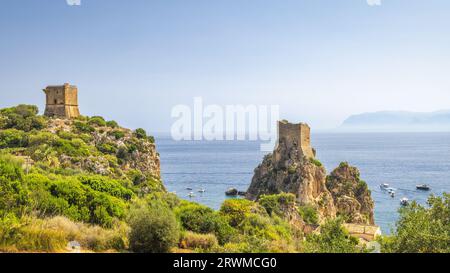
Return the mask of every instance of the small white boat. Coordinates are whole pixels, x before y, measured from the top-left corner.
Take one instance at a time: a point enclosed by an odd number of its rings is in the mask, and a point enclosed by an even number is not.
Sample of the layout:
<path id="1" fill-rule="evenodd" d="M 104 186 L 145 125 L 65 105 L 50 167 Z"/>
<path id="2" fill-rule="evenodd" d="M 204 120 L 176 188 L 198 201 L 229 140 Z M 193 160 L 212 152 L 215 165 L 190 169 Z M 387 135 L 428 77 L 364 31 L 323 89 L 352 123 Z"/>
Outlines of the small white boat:
<path id="1" fill-rule="evenodd" d="M 403 206 L 408 206 L 409 204 L 409 199 L 407 198 L 403 198 L 400 200 L 400 204 Z"/>
<path id="2" fill-rule="evenodd" d="M 391 185 L 385 183 L 380 185 L 380 189 L 385 190 L 387 190 L 390 186 Z"/>
<path id="3" fill-rule="evenodd" d="M 206 192 L 206 190 L 205 189 L 201 189 L 197 192 L 202 193 Z"/>

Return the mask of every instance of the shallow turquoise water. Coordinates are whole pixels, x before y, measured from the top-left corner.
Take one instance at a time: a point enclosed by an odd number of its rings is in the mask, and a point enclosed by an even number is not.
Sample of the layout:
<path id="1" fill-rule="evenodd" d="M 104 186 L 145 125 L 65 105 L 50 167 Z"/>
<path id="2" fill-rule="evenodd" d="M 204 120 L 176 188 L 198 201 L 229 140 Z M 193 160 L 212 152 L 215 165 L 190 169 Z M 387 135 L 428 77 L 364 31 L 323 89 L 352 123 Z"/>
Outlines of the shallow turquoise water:
<path id="1" fill-rule="evenodd" d="M 338 166 L 340 162 L 347 161 L 360 169 L 363 179 L 368 183 L 375 201 L 375 213 L 376 223 L 382 227 L 384 233 L 389 233 L 397 217 L 397 211 L 399 207 L 399 200 L 404 197 L 424 203 L 430 193 L 441 194 L 445 192 L 450 192 L 450 133 L 391 133 L 369 134 L 337 134 L 321 133 L 312 135 L 313 146 L 317 149 L 317 158 L 323 162 L 328 172 Z M 176 142 L 165 136 L 157 137 L 157 148 L 161 155 L 162 173 L 165 184 L 169 191 L 174 191 L 182 198 L 202 203 L 217 210 L 226 198 L 224 192 L 230 187 L 235 187 L 241 190 L 246 190 L 250 183 L 254 169 L 261 161 L 265 153 L 260 152 L 258 142 L 243 141 L 215 142 L 202 141 L 198 142 Z M 380 183 L 388 183 L 393 187 L 398 189 L 396 198 L 392 198 L 378 188 Z M 428 183 L 433 189 L 429 192 L 415 191 L 415 184 Z M 192 198 L 188 197 L 188 187 L 193 188 L 196 196 Z M 207 191 L 201 194 L 196 191 L 202 187 Z"/>

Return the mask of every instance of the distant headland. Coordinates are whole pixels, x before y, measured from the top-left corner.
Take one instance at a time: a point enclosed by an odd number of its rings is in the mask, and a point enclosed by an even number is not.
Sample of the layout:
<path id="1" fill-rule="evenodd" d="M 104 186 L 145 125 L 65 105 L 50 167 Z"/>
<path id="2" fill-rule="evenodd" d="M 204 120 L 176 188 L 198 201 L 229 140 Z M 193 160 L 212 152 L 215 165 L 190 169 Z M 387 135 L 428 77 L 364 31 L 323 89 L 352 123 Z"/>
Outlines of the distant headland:
<path id="1" fill-rule="evenodd" d="M 365 113 L 349 116 L 337 130 L 342 131 L 383 132 L 450 132 L 450 110 L 441 110 L 443 111 L 427 112 L 392 111 L 385 111 Z"/>

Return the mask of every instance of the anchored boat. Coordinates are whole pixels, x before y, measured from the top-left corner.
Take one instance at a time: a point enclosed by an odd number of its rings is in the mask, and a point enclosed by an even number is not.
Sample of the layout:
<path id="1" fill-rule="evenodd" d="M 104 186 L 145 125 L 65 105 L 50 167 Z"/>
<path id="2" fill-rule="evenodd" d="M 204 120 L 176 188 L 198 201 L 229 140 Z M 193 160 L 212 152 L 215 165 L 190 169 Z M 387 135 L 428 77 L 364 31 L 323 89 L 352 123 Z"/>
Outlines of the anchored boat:
<path id="1" fill-rule="evenodd" d="M 426 184 L 420 184 L 422 185 L 417 185 L 416 188 L 418 190 L 429 191 L 431 188 Z"/>

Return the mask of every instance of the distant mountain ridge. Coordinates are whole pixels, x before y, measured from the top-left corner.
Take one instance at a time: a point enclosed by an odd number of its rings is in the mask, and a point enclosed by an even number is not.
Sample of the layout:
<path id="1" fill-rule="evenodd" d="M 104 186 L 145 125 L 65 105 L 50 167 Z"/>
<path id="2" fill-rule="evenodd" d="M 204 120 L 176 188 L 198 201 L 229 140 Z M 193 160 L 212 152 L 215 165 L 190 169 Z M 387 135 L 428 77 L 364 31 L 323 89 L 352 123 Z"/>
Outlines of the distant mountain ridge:
<path id="1" fill-rule="evenodd" d="M 391 111 L 385 111 L 357 114 L 359 115 L 353 115 L 346 119 L 338 129 L 345 131 L 425 131 L 423 132 L 432 131 L 436 132 L 443 131 L 450 131 L 450 110 L 440 110 L 442 111 L 428 112 Z"/>

